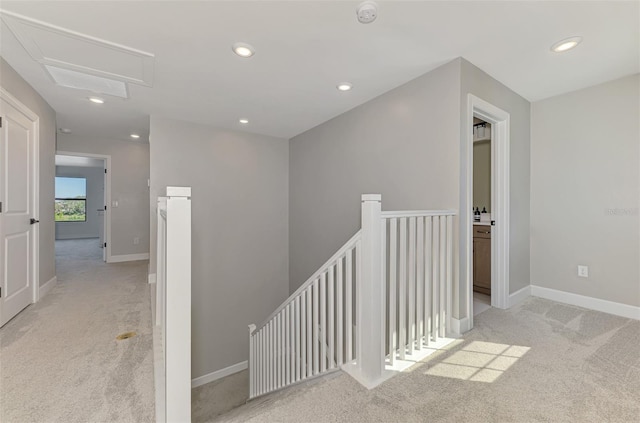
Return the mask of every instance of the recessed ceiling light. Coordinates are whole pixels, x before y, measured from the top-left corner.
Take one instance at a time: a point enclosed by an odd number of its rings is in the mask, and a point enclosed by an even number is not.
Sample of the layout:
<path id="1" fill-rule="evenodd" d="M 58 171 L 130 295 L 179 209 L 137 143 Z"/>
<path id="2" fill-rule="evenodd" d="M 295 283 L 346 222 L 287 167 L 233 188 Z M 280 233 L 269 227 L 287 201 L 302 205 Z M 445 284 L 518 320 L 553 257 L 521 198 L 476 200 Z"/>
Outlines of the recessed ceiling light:
<path id="1" fill-rule="evenodd" d="M 140 135 L 138 134 L 133 133 L 129 135 L 131 136 L 130 137 L 134 139 L 139 139 L 140 137 Z"/>
<path id="2" fill-rule="evenodd" d="M 565 52 L 574 48 L 582 41 L 582 37 L 577 36 L 564 39 L 552 45 L 551 50 L 557 53 Z"/>
<path id="3" fill-rule="evenodd" d="M 343 82 L 343 83 L 338 84 L 336 88 L 340 91 L 348 91 L 352 89 L 352 84 L 347 82 Z"/>
<path id="4" fill-rule="evenodd" d="M 99 97 L 89 97 L 89 101 L 90 101 L 97 104 L 103 104 L 105 102 L 104 99 L 103 99 Z"/>
<path id="5" fill-rule="evenodd" d="M 253 47 L 245 43 L 238 42 L 233 45 L 233 51 L 239 56 L 244 58 L 248 58 L 254 55 L 255 51 L 254 51 Z"/>
<path id="6" fill-rule="evenodd" d="M 244 119 L 239 119 L 239 122 L 242 124 L 248 124 L 249 122 L 249 120 L 247 119 L 242 118 Z"/>

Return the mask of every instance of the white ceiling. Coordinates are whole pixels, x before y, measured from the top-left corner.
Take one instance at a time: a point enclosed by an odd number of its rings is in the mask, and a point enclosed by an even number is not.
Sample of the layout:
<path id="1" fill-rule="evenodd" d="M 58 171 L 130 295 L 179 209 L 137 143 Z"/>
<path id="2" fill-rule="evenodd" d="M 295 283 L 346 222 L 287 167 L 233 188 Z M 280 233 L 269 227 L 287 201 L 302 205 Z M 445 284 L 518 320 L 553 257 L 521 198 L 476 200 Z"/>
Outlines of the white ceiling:
<path id="1" fill-rule="evenodd" d="M 463 57 L 526 98 L 533 101 L 640 72 L 640 2 L 538 1 L 487 2 L 379 1 L 379 19 L 368 26 L 357 23 L 355 11 L 358 1 L 153 1 L 19 2 L 3 0 L 1 8 L 74 31 L 156 55 L 153 87 L 129 84 L 129 100 L 110 96 L 102 106 L 87 103 L 88 92 L 56 86 L 40 65 L 30 56 L 3 22 L 1 30 L 0 53 L 58 112 L 58 125 L 84 135 L 93 134 L 123 140 L 133 131 L 147 138 L 150 114 L 287 138 L 292 137 L 379 95 L 457 57 Z M 550 46 L 558 40 L 576 35 L 584 37 L 581 46 L 564 54 L 551 53 Z M 256 54 L 248 60 L 233 55 L 231 45 L 240 40 L 256 47 Z M 350 81 L 355 88 L 345 94 L 334 88 L 341 81 Z M 237 122 L 241 116 L 251 120 L 245 127 Z"/>

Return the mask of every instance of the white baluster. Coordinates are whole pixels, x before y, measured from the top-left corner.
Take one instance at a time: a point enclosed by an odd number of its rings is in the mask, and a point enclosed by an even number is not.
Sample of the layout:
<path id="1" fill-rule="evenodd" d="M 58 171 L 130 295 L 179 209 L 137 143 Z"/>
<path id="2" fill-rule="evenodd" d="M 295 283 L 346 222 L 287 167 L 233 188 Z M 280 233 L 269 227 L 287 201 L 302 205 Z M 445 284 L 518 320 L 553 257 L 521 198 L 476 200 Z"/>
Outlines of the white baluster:
<path id="1" fill-rule="evenodd" d="M 452 301 L 453 270 L 453 216 L 447 216 L 447 286 L 447 310 L 446 308 L 447 319 L 446 320 L 447 330 L 451 331 L 451 322 L 453 306 Z"/>
<path id="2" fill-rule="evenodd" d="M 249 332 L 249 361 L 248 359 L 249 373 L 250 397 L 255 397 L 255 379 L 256 365 L 255 358 L 256 352 L 254 330 L 255 332 L 256 326 L 252 324 L 248 326 Z"/>
<path id="3" fill-rule="evenodd" d="M 352 295 L 353 287 L 353 267 L 352 263 L 353 261 L 354 249 L 352 249 L 347 252 L 346 259 L 346 286 L 345 303 L 346 307 L 345 314 L 346 319 L 345 323 L 346 331 L 346 361 L 350 361 L 353 360 L 353 328 L 352 324 L 353 320 L 353 299 Z"/>
<path id="4" fill-rule="evenodd" d="M 316 279 L 313 284 L 313 337 L 312 341 L 313 345 L 313 374 L 314 376 L 318 374 L 320 369 L 319 346 L 319 336 L 318 332 L 319 324 L 319 288 L 319 279 Z"/>
<path id="5" fill-rule="evenodd" d="M 446 289 L 446 249 L 446 218 L 442 215 L 440 218 L 440 242 L 439 240 L 440 251 L 439 255 L 440 261 L 439 265 L 440 269 L 440 280 L 439 293 L 440 297 L 439 304 L 439 337 L 445 337 L 445 311 Z"/>
<path id="6" fill-rule="evenodd" d="M 398 243 L 397 234 L 397 218 L 393 218 L 389 220 L 390 229 L 389 227 L 389 249 L 390 253 L 389 260 L 389 275 L 390 279 L 389 286 L 389 338 L 390 364 L 393 365 L 395 358 L 397 347 L 396 309 L 397 269 L 397 247 Z"/>
<path id="7" fill-rule="evenodd" d="M 344 306 L 343 297 L 343 261 L 344 257 L 338 258 L 337 267 L 337 289 L 336 287 L 337 295 L 337 325 L 337 365 L 339 366 L 343 364 L 343 313 Z"/>
<path id="8" fill-rule="evenodd" d="M 439 217 L 435 215 L 433 226 L 433 244 L 432 253 L 433 261 L 432 259 L 433 274 L 432 283 L 433 287 L 432 304 L 432 315 L 433 337 L 437 342 L 439 331 L 439 287 Z"/>
<path id="9" fill-rule="evenodd" d="M 406 282 L 407 255 L 406 251 L 407 237 L 406 218 L 400 218 L 400 247 L 399 270 L 399 292 L 398 296 L 399 318 L 399 356 L 401 360 L 405 360 L 406 348 L 407 330 L 406 317 L 406 303 L 407 305 Z"/>
<path id="10" fill-rule="evenodd" d="M 294 356 L 295 364 L 295 374 L 294 381 L 298 382 L 301 378 L 301 333 L 302 317 L 300 311 L 300 296 L 296 296 L 294 305 L 295 313 L 294 322 L 295 344 L 295 352 Z"/>
<path id="11" fill-rule="evenodd" d="M 412 355 L 415 341 L 416 320 L 415 315 L 415 260 L 416 248 L 415 244 L 416 240 L 416 220 L 414 216 L 409 219 L 409 254 L 408 259 L 409 280 L 408 284 L 409 300 L 408 309 L 409 307 L 408 334 L 409 354 Z"/>
<path id="12" fill-rule="evenodd" d="M 335 338 L 335 319 L 334 296 L 334 279 L 335 265 L 333 265 L 329 268 L 328 277 L 328 346 L 328 363 L 329 369 L 335 368 L 334 340 Z"/>
<path id="13" fill-rule="evenodd" d="M 291 350 L 289 349 L 291 344 L 291 337 L 292 331 L 290 331 L 291 312 L 290 307 L 291 304 L 289 304 L 285 307 L 284 314 L 284 329 L 283 331 L 285 335 L 283 339 L 284 343 L 283 351 L 282 355 L 284 364 L 284 381 L 285 387 L 291 383 L 291 374 L 289 361 L 291 356 Z"/>
<path id="14" fill-rule="evenodd" d="M 432 315 L 431 311 L 432 307 L 432 246 L 433 239 L 432 228 L 433 221 L 432 217 L 427 217 L 425 224 L 425 250 L 424 254 L 425 260 L 425 285 L 424 296 L 425 308 L 424 312 L 425 328 L 425 345 L 430 346 L 432 335 Z"/>
<path id="15" fill-rule="evenodd" d="M 307 354 L 306 367 L 306 377 L 309 377 L 313 375 L 313 365 L 314 361 L 313 346 L 313 336 L 314 332 L 313 329 L 314 323 L 313 314 L 312 287 L 310 286 L 306 291 L 306 343 L 307 345 L 306 350 Z"/>
<path id="16" fill-rule="evenodd" d="M 320 288 L 320 350 L 321 348 L 320 357 L 320 371 L 322 372 L 326 371 L 327 353 L 327 336 L 326 313 L 326 272 L 321 275 Z"/>
<path id="17" fill-rule="evenodd" d="M 417 260 L 416 279 L 416 296 L 417 308 L 416 312 L 417 322 L 417 346 L 418 350 L 421 350 L 423 342 L 424 332 L 424 292 L 424 220 L 423 216 L 417 219 L 417 241 L 416 262 Z"/>
<path id="18" fill-rule="evenodd" d="M 307 362 L 307 338 L 308 336 L 307 327 L 310 326 L 309 320 L 310 314 L 307 310 L 308 299 L 307 298 L 307 289 L 301 293 L 300 299 L 301 301 L 301 346 L 300 344 L 301 351 L 300 355 L 301 359 L 301 379 L 305 379 L 308 375 Z"/>

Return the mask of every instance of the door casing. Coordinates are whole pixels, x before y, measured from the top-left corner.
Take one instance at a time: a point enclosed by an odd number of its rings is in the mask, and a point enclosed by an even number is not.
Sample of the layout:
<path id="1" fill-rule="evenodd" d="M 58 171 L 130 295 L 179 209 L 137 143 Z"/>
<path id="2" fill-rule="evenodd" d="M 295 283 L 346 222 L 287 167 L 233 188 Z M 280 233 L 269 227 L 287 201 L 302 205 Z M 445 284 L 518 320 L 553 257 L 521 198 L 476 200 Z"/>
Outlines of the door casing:
<path id="1" fill-rule="evenodd" d="M 110 262 L 111 258 L 111 196 L 111 156 L 98 154 L 80 152 L 56 151 L 56 155 L 60 155 L 84 157 L 99 159 L 104 160 L 104 168 L 106 171 L 104 181 L 104 205 L 107 207 L 104 213 L 103 226 L 104 242 L 106 242 L 107 246 L 103 251 L 103 261 Z"/>
<path id="2" fill-rule="evenodd" d="M 461 175 L 462 189 L 460 212 L 460 257 L 461 263 L 460 290 L 467 292 L 466 304 L 460 304 L 461 311 L 465 310 L 466 324 L 461 324 L 461 333 L 473 328 L 473 299 L 472 218 L 470 210 L 473 203 L 473 118 L 477 117 L 491 124 L 491 210 L 495 224 L 492 228 L 491 253 L 491 306 L 503 309 L 509 308 L 509 257 L 510 189 L 509 177 L 510 173 L 510 117 L 509 113 L 472 94 L 468 94 L 466 119 L 463 124 L 464 135 L 462 141 L 462 171 L 467 173 Z"/>

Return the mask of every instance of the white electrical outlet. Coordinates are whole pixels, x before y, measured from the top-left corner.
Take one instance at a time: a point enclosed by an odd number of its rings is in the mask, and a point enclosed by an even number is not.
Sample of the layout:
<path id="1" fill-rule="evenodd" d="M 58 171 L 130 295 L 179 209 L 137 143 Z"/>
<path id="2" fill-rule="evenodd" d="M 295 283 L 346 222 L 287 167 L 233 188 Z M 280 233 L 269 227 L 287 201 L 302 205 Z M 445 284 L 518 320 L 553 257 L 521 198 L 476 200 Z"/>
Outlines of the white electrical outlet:
<path id="1" fill-rule="evenodd" d="M 134 237 L 133 241 L 134 245 L 138 245 L 140 241 L 140 238 L 138 237 Z"/>
<path id="2" fill-rule="evenodd" d="M 578 265 L 578 276 L 588 278 L 588 266 L 582 265 Z"/>

